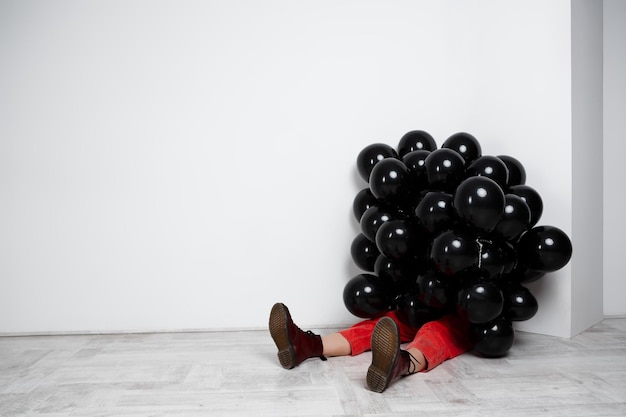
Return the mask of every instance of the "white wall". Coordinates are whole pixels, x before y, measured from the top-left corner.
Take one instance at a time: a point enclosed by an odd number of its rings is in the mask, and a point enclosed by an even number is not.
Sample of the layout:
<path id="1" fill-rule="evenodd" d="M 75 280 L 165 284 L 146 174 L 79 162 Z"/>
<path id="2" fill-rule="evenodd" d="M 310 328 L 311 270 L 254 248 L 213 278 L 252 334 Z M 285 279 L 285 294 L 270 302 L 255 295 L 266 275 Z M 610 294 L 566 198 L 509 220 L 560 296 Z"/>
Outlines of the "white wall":
<path id="1" fill-rule="evenodd" d="M 572 158 L 570 1 L 317 1 L 114 1 L 88 2 L 0 1 L 0 332 L 89 331 L 236 328 L 264 328 L 272 302 L 286 301 L 302 327 L 351 323 L 355 320 L 343 306 L 341 294 L 346 281 L 358 272 L 350 259 L 349 246 L 358 229 L 351 213 L 352 196 L 364 185 L 357 177 L 353 163 L 362 146 L 380 141 L 395 145 L 402 134 L 415 128 L 429 130 L 439 142 L 458 130 L 470 131 L 480 140 L 485 154 L 511 154 L 525 163 L 529 183 L 544 197 L 545 209 L 541 224 L 550 224 L 572 233 Z M 539 315 L 524 324 L 526 330 L 562 335 L 571 333 L 571 273 L 569 265 L 541 283 Z"/>
<path id="2" fill-rule="evenodd" d="M 619 0 L 604 0 L 604 150 L 604 250 L 603 254 L 604 276 L 604 314 L 609 315 L 626 315 L 626 304 L 623 299 L 626 292 L 626 281 L 624 277 L 624 236 L 626 236 L 626 223 L 624 213 L 626 205 L 623 189 L 623 179 L 624 155 L 626 155 L 626 143 L 623 138 L 626 127 L 626 55 L 624 44 L 626 37 L 626 2 Z"/>
<path id="3" fill-rule="evenodd" d="M 602 166 L 603 156 L 602 136 L 603 132 L 603 82 L 603 13 L 602 0 L 572 0 L 572 133 L 573 155 L 573 223 L 572 240 L 576 242 L 577 256 L 571 261 L 572 277 L 572 334 L 578 334 L 603 319 L 603 272 L 601 260 L 603 255 L 603 229 L 602 204 L 603 200 L 602 171 L 597 168 Z"/>

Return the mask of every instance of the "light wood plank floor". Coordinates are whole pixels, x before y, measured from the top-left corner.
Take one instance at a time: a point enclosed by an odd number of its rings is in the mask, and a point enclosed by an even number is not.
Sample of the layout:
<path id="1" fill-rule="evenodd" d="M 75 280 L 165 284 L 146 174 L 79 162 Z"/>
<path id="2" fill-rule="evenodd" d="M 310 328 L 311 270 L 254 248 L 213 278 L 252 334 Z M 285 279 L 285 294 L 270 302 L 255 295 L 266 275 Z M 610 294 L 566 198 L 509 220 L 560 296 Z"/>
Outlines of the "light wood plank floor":
<path id="1" fill-rule="evenodd" d="M 484 359 L 470 353 L 445 363 L 431 372 L 401 379 L 381 395 L 365 389 L 365 373 L 371 359 L 370 352 L 356 357 L 331 358 L 326 362 L 311 359 L 290 372 L 281 368 L 276 359 L 274 345 L 267 331 L 108 335 L 0 337 L 0 416 L 7 416 L 285 416 L 532 416 L 626 416 L 626 318 L 610 318 L 571 340 L 518 332 L 516 344 L 505 359 Z"/>

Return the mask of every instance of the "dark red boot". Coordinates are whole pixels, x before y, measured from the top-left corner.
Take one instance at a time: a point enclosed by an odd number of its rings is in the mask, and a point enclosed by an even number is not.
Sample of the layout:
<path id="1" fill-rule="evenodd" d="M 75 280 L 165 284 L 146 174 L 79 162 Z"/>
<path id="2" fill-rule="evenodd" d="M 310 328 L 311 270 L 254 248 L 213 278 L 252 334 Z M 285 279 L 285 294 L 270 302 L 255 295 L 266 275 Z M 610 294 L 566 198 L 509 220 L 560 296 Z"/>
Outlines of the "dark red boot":
<path id="1" fill-rule="evenodd" d="M 293 323 L 288 309 L 283 303 L 278 303 L 273 306 L 270 314 L 269 325 L 270 333 L 278 349 L 278 358 L 282 366 L 286 369 L 292 369 L 308 358 L 318 357 L 324 361 L 322 341 L 320 336 L 315 334 L 310 331 L 304 332 Z"/>
<path id="2" fill-rule="evenodd" d="M 379 320 L 373 331 L 371 340 L 372 362 L 368 370 L 366 379 L 368 388 L 373 391 L 378 392 L 382 392 L 388 387 L 391 382 L 400 377 L 414 373 L 416 368 L 415 364 L 412 360 L 412 355 L 408 352 L 400 349 L 401 342 L 397 325 L 390 317 L 384 317 Z"/>

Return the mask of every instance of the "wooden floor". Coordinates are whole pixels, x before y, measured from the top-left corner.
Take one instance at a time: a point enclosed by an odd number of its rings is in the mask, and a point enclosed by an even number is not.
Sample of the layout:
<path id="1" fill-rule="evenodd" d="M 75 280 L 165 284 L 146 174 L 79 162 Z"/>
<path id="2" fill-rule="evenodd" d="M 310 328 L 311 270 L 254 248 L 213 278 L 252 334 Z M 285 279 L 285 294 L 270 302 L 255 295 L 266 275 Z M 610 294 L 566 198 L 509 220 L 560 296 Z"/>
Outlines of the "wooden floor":
<path id="1" fill-rule="evenodd" d="M 484 359 L 470 353 L 445 363 L 431 372 L 401 379 L 381 395 L 366 390 L 364 377 L 371 358 L 370 352 L 354 357 L 332 358 L 327 361 L 310 360 L 291 371 L 283 370 L 277 362 L 273 343 L 267 331 L 68 336 L 0 337 L 0 416 L 286 416 L 537 416 L 626 416 L 626 318 L 609 318 L 572 340 L 518 332 L 516 344 L 505 359 Z"/>

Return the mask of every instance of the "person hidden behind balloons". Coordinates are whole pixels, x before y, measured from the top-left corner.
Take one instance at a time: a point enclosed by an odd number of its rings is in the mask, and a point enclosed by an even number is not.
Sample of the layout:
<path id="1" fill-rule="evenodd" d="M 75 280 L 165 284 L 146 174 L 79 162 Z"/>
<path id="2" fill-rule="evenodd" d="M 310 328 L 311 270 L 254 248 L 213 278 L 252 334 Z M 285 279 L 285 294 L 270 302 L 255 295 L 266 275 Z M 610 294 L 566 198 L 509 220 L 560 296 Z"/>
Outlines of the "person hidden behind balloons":
<path id="1" fill-rule="evenodd" d="M 284 368 L 291 369 L 311 357 L 357 355 L 371 349 L 373 358 L 366 375 L 367 387 L 376 392 L 382 392 L 399 377 L 430 370 L 447 360 L 472 349 L 484 357 L 502 357 L 512 348 L 515 337 L 513 322 L 530 320 L 538 310 L 537 300 L 525 285 L 565 266 L 572 256 L 572 243 L 565 232 L 554 226 L 537 224 L 543 212 L 543 200 L 535 189 L 525 184 L 526 172 L 521 162 L 510 156 L 483 155 L 479 141 L 470 133 L 458 132 L 448 137 L 439 148 L 431 135 L 421 130 L 414 130 L 403 135 L 396 148 L 383 143 L 374 143 L 363 148 L 357 157 L 356 170 L 367 186 L 359 191 L 353 201 L 353 213 L 361 231 L 353 240 L 350 250 L 355 265 L 364 271 L 351 278 L 344 286 L 343 301 L 349 312 L 363 320 L 350 328 L 325 336 L 303 331 L 294 324 L 287 307 L 280 303 L 274 305 L 270 313 L 269 330 L 278 350 L 278 359 Z"/>
<path id="2" fill-rule="evenodd" d="M 311 357 L 324 360 L 328 357 L 355 355 L 371 350 L 373 358 L 366 375 L 367 388 L 375 392 L 382 392 L 394 381 L 401 377 L 416 373 L 429 371 L 445 361 L 470 350 L 473 346 L 469 337 L 469 323 L 458 315 L 452 313 L 438 319 L 426 323 L 419 328 L 404 323 L 398 316 L 398 311 L 390 311 L 380 318 L 363 320 L 349 328 L 330 334 L 321 336 L 309 331 L 304 331 L 294 324 L 288 307 L 281 303 L 277 303 L 272 307 L 269 319 L 269 330 L 278 350 L 277 356 L 280 363 L 285 369 L 292 369 Z M 401 349 L 402 343 L 408 343 L 405 349 Z"/>

